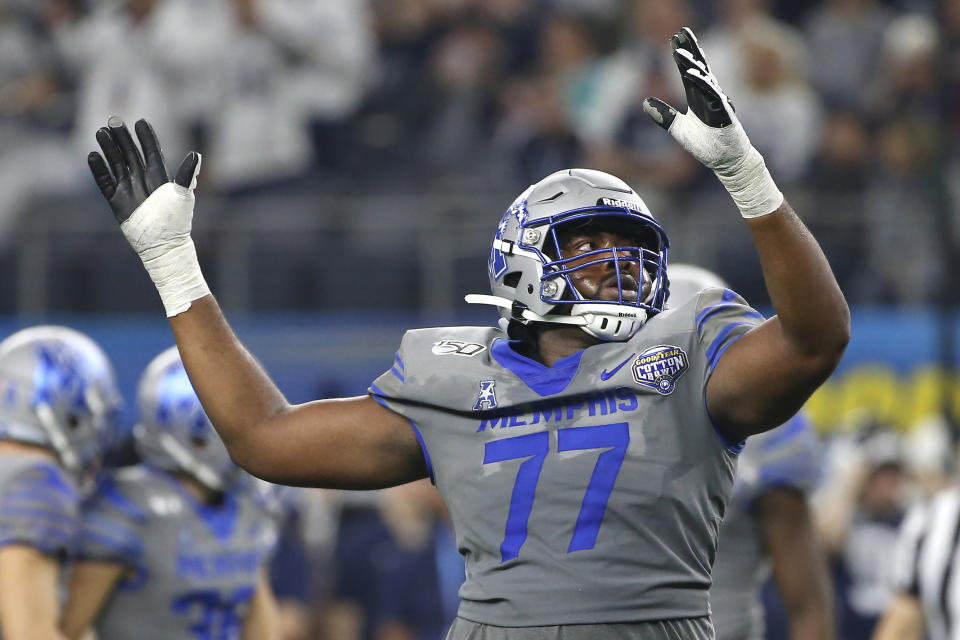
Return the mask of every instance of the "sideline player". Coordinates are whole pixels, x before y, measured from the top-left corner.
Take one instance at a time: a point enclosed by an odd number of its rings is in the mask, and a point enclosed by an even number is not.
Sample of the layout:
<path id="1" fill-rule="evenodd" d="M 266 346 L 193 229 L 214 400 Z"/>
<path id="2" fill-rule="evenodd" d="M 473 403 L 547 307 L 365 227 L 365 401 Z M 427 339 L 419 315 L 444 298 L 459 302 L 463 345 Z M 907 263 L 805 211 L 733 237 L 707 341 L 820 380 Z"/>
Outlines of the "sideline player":
<path id="1" fill-rule="evenodd" d="M 159 291 L 191 381 L 236 462 L 254 474 L 274 482 L 358 489 L 385 487 L 431 476 L 448 506 L 468 569 L 458 616 L 447 638 L 520 639 L 713 638 L 707 598 L 717 530 L 733 487 L 736 458 L 745 437 L 777 426 L 794 414 L 837 365 L 849 338 L 849 310 L 821 249 L 782 196 L 713 77 L 689 28 L 670 39 L 690 104 L 684 114 L 651 97 L 644 104 L 652 118 L 717 175 L 736 203 L 755 241 L 768 290 L 777 315 L 766 321 L 734 293 L 714 288 L 667 312 L 667 237 L 638 195 L 617 177 L 577 168 L 556 173 L 527 189 L 505 213 L 497 229 L 488 264 L 493 295 L 469 299 L 498 305 L 508 329 L 461 327 L 408 331 L 390 370 L 376 380 L 367 396 L 291 405 L 234 335 L 204 281 L 190 236 L 199 154 L 190 152 L 169 184 L 155 135 L 144 120 L 135 126 L 144 156 L 119 117 L 96 133 L 103 153 L 87 158 L 96 181 Z"/>
<path id="2" fill-rule="evenodd" d="M 142 464 L 103 473 L 94 496 L 83 504 L 77 554 L 79 559 L 71 574 L 69 599 L 64 611 L 62 629 L 67 638 L 80 639 L 92 624 L 99 640 L 191 640 L 199 637 L 211 640 L 257 639 L 270 640 L 277 637 L 275 605 L 264 566 L 276 540 L 276 529 L 268 511 L 233 477 L 235 467 L 200 406 L 174 346 L 158 355 L 145 370 L 138 387 L 139 422 L 133 433 Z"/>
<path id="3" fill-rule="evenodd" d="M 112 365 L 100 347 L 84 334 L 63 326 L 40 326 L 21 330 L 0 342 L 0 635 L 7 640 L 62 638 L 57 627 L 60 610 L 58 595 L 61 562 L 72 553 L 78 526 L 79 490 L 92 473 L 113 435 L 120 398 Z"/>
<path id="4" fill-rule="evenodd" d="M 762 640 L 765 631 L 764 608 L 760 598 L 762 586 L 772 574 L 785 606 L 792 640 L 831 640 L 834 636 L 833 598 L 824 553 L 817 538 L 807 494 L 814 489 L 820 475 L 819 445 L 808 420 L 801 411 L 785 424 L 749 439 L 739 457 L 733 495 L 720 528 L 717 555 L 713 568 L 710 601 L 717 640 Z M 726 283 L 714 273 L 694 265 L 670 264 L 670 307 L 683 303 L 709 287 L 727 288 Z"/>

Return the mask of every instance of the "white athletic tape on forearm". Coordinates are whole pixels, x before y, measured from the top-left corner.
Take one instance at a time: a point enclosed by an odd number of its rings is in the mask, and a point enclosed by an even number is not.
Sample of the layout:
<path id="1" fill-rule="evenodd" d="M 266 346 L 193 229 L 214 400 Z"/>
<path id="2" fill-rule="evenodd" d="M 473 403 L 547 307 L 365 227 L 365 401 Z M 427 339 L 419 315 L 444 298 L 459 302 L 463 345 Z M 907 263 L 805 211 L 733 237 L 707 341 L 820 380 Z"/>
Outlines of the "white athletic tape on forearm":
<path id="1" fill-rule="evenodd" d="M 210 293 L 199 266 L 195 248 L 190 234 L 195 199 L 192 190 L 171 182 L 163 185 L 151 194 L 121 226 L 121 230 L 141 259 L 161 298 L 168 318 L 188 310 L 192 302 Z"/>
<path id="2" fill-rule="evenodd" d="M 730 194 L 744 218 L 756 218 L 772 213 L 784 203 L 784 197 L 766 167 L 762 155 L 752 146 L 738 169 L 725 174 L 718 170 L 714 172 Z"/>
<path id="3" fill-rule="evenodd" d="M 742 126 L 733 115 L 733 124 L 720 128 L 708 126 L 693 114 L 689 112 L 677 115 L 669 130 L 675 139 L 700 162 L 714 171 L 718 178 L 731 195 L 743 218 L 756 218 L 771 213 L 780 207 L 784 199 L 766 167 L 762 156 L 751 144 Z"/>

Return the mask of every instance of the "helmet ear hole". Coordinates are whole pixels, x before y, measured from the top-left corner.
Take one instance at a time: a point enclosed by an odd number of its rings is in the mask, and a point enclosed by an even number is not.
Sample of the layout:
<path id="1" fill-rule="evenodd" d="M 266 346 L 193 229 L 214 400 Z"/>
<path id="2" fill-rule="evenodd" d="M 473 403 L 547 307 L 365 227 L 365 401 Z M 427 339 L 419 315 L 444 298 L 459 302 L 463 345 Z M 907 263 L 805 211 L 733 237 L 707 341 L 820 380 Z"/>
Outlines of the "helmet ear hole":
<path id="1" fill-rule="evenodd" d="M 65 423 L 69 430 L 74 430 L 80 425 L 81 421 L 79 416 L 75 414 L 70 414 L 66 416 Z"/>
<path id="2" fill-rule="evenodd" d="M 503 279 L 504 285 L 512 288 L 516 288 L 519 284 L 522 276 L 522 272 L 518 271 L 514 271 L 505 275 Z"/>

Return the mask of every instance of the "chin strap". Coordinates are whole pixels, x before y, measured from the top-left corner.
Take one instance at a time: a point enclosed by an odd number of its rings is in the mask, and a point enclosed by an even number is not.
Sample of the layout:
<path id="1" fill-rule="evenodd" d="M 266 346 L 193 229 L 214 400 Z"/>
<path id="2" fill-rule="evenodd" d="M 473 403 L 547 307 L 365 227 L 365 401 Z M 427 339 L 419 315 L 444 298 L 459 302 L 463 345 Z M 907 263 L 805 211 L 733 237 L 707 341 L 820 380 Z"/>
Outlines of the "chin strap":
<path id="1" fill-rule="evenodd" d="M 565 324 L 584 327 L 589 323 L 586 319 L 580 316 L 574 316 L 554 314 L 540 315 L 528 309 L 524 309 L 521 314 L 522 318 L 529 321 Z M 464 299 L 468 304 L 483 304 L 490 305 L 505 309 L 512 310 L 513 306 L 513 301 L 498 296 L 477 294 L 467 294 Z"/>
<path id="2" fill-rule="evenodd" d="M 550 314 L 541 315 L 527 309 L 522 310 L 521 317 L 526 320 L 531 321 L 563 324 L 577 326 L 590 335 L 604 341 L 623 341 L 633 336 L 648 318 L 647 312 L 639 308 L 635 313 L 628 314 L 620 312 L 612 313 L 608 305 L 586 303 L 574 304 L 569 315 Z M 498 296 L 475 294 L 469 294 L 464 297 L 466 302 L 472 304 L 486 304 L 510 310 L 514 309 L 512 301 Z"/>

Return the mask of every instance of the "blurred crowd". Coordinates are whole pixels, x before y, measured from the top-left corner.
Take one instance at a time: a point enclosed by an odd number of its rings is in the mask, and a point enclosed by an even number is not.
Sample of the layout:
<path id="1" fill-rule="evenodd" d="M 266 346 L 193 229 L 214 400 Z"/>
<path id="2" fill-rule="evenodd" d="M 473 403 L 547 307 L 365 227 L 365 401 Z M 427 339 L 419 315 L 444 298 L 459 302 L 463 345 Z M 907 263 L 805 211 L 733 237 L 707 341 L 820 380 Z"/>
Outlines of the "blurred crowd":
<path id="1" fill-rule="evenodd" d="M 959 207 L 950 176 L 960 171 L 957 137 L 960 115 L 960 1 L 952 0 L 224 0 L 1 0 L 0 10 L 0 182 L 0 239 L 38 194 L 92 190 L 82 157 L 94 146 L 93 133 L 111 114 L 150 119 L 165 142 L 168 162 L 175 163 L 188 148 L 204 152 L 201 190 L 228 197 L 250 194 L 328 194 L 516 190 L 558 168 L 585 165 L 619 174 L 641 191 L 656 213 L 680 208 L 707 219 L 715 214 L 697 207 L 699 197 L 716 189 L 712 178 L 648 121 L 639 104 L 649 94 L 683 106 L 682 88 L 665 43 L 681 24 L 695 27 L 717 75 L 780 185 L 822 240 L 851 302 L 928 303 L 952 296 L 942 276 L 952 268 Z M 732 280 L 754 266 L 735 254 L 716 267 Z"/>

